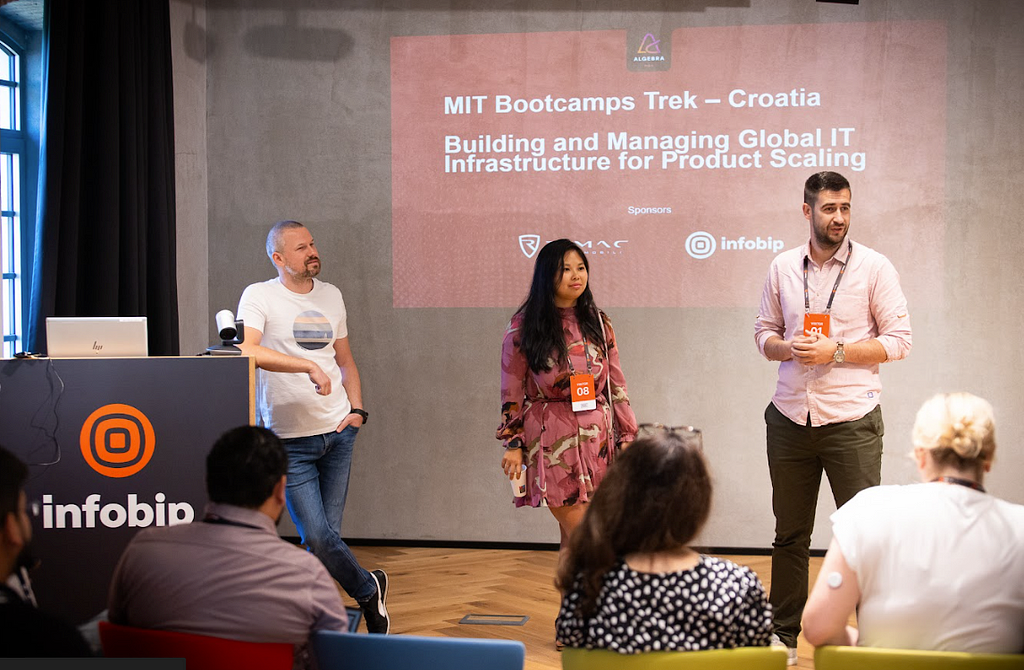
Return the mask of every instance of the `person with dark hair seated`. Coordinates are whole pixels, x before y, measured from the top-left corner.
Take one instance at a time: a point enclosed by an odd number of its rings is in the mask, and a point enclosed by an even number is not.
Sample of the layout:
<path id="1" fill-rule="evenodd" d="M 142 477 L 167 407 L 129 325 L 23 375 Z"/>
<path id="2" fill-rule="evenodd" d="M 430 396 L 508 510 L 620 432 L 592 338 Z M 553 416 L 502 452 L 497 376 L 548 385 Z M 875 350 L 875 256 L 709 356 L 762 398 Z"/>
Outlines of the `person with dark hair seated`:
<path id="1" fill-rule="evenodd" d="M 0 658 L 87 657 L 94 655 L 79 631 L 65 620 L 37 608 L 33 598 L 25 564 L 29 562 L 29 546 L 32 536 L 32 525 L 27 510 L 27 502 L 24 487 L 28 474 L 27 466 L 12 453 L 0 446 Z"/>
<path id="2" fill-rule="evenodd" d="M 141 530 L 127 546 L 115 570 L 108 598 L 109 621 L 129 626 L 167 630 L 255 642 L 282 642 L 296 645 L 296 667 L 311 663 L 307 640 L 315 630 L 347 631 L 347 616 L 338 588 L 319 558 L 279 538 L 275 527 L 285 508 L 285 492 L 288 455 L 280 440 L 269 430 L 251 425 L 230 429 L 217 440 L 206 459 L 206 483 L 210 501 L 201 522 Z"/>
<path id="3" fill-rule="evenodd" d="M 833 514 L 833 539 L 803 614 L 803 633 L 812 645 L 853 645 L 888 648 L 979 653 L 1024 653 L 1024 506 L 1003 501 L 986 492 L 982 478 L 992 465 L 995 449 L 993 409 L 987 401 L 966 392 L 932 396 L 918 411 L 912 435 L 913 455 L 923 483 L 900 486 L 880 486 L 863 490 Z M 846 624 L 856 610 L 858 629 Z"/>
<path id="4" fill-rule="evenodd" d="M 664 650 L 686 651 L 769 645 L 773 617 L 761 582 L 751 570 L 723 559 L 702 555 L 687 546 L 701 529 L 709 514 L 713 486 L 702 451 L 700 432 L 691 428 L 641 427 L 641 436 L 612 463 L 570 543 L 569 553 L 556 582 L 565 595 L 556 622 L 557 642 L 576 648 L 607 649 L 627 654 Z"/>

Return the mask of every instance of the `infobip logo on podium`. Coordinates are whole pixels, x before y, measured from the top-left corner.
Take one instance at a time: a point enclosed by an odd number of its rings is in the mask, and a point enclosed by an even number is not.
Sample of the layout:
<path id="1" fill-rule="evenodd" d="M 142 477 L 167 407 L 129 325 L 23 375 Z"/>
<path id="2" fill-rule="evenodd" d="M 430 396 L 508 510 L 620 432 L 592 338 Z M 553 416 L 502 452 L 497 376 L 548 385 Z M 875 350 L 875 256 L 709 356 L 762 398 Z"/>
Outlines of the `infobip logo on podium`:
<path id="1" fill-rule="evenodd" d="M 166 502 L 166 496 L 162 492 L 156 494 L 152 505 L 145 502 L 139 502 L 137 494 L 127 494 L 127 506 L 112 501 L 101 505 L 102 495 L 97 493 L 88 495 L 83 504 L 79 505 L 71 503 L 55 504 L 51 494 L 43 495 L 42 518 L 44 529 L 85 528 L 95 528 L 99 524 L 108 528 L 118 528 L 126 525 L 132 528 L 141 528 L 153 525 L 162 526 L 193 522 L 195 515 L 194 508 L 187 502 Z"/>
<path id="2" fill-rule="evenodd" d="M 136 408 L 126 404 L 108 404 L 97 409 L 84 421 L 80 434 L 80 448 L 87 464 L 100 475 L 113 478 L 124 478 L 138 473 L 149 463 L 156 446 L 155 430 L 148 417 Z"/>
<path id="3" fill-rule="evenodd" d="M 96 472 L 104 477 L 118 479 L 129 477 L 142 471 L 152 459 L 156 446 L 156 435 L 152 423 L 143 412 L 127 404 L 109 404 L 96 409 L 85 421 L 80 432 L 80 449 L 85 462 Z M 94 528 L 98 525 L 109 528 L 161 526 L 192 522 L 195 517 L 195 510 L 188 502 L 168 502 L 163 491 L 153 494 L 152 503 L 141 501 L 138 493 L 129 493 L 125 502 L 103 502 L 101 493 L 89 493 L 82 503 L 55 503 L 53 494 L 43 494 L 42 512 L 43 529 Z"/>

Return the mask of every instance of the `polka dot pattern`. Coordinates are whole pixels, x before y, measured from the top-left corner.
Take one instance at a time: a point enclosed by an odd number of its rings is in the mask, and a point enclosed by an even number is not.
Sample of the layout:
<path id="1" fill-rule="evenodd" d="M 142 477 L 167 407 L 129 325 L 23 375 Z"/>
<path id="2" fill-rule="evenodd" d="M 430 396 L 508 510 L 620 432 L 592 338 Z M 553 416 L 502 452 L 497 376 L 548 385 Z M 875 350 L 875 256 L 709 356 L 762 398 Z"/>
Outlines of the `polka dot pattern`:
<path id="1" fill-rule="evenodd" d="M 665 650 L 687 651 L 769 645 L 772 631 L 772 615 L 762 583 L 751 570 L 724 559 L 702 556 L 699 564 L 688 571 L 656 574 L 636 572 L 621 562 L 606 575 L 597 603 L 597 611 L 587 620 L 577 612 L 580 593 L 578 581 L 564 598 L 556 623 L 556 638 L 567 646 L 591 649 L 608 649 L 626 654 Z"/>

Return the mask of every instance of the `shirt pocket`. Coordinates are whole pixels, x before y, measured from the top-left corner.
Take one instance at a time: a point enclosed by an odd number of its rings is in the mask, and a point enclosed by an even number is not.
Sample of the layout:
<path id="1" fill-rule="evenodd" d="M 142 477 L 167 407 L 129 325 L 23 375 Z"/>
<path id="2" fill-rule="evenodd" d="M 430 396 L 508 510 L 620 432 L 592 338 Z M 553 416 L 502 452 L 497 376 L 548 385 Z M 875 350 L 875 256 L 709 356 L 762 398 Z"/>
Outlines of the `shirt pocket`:
<path id="1" fill-rule="evenodd" d="M 862 294 L 845 294 L 837 292 L 831 312 L 831 339 L 846 341 L 860 341 L 867 338 L 867 334 L 871 329 L 873 324 L 868 297 Z"/>

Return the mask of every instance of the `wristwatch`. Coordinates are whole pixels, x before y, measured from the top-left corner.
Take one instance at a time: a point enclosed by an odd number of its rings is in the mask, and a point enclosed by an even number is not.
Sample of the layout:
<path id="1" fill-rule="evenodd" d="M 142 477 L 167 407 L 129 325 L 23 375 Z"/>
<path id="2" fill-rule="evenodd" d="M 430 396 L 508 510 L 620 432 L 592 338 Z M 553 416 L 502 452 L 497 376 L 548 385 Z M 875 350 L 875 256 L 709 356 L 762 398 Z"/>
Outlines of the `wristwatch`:
<path id="1" fill-rule="evenodd" d="M 843 342 L 837 342 L 837 348 L 833 356 L 834 363 L 842 363 L 845 361 L 845 357 L 844 346 Z"/>
<path id="2" fill-rule="evenodd" d="M 365 410 L 356 408 L 352 408 L 349 414 L 358 414 L 362 419 L 362 425 L 366 425 L 368 418 L 368 414 Z"/>

